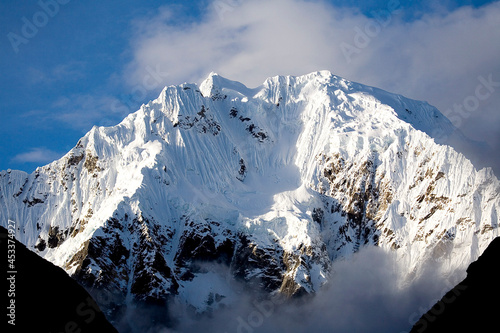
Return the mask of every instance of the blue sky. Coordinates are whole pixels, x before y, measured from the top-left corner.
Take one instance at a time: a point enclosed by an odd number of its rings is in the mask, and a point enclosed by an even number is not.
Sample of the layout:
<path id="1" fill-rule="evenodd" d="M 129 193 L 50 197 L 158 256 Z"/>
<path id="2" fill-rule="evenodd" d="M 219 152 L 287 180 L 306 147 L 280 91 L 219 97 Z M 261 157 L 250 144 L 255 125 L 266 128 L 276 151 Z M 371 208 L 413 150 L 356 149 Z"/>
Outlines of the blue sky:
<path id="1" fill-rule="evenodd" d="M 94 125 L 114 125 L 145 102 L 156 97 L 164 85 L 201 81 L 211 70 L 254 87 L 269 76 L 284 74 L 300 75 L 316 70 L 327 69 L 346 78 L 430 102 L 446 113 L 468 137 L 488 143 L 493 150 L 500 149 L 499 117 L 500 88 L 493 84 L 489 95 L 474 106 L 476 87 L 485 81 L 500 82 L 500 3 L 496 1 L 396 1 L 229 0 L 211 1 L 115 1 L 83 2 L 74 0 L 8 1 L 0 2 L 0 169 L 20 169 L 29 172 L 62 156 Z M 498 169 L 499 161 L 489 153 L 486 164 Z M 361 43 L 357 32 L 371 30 L 371 37 Z M 460 113 L 455 105 L 463 105 L 468 109 Z"/>

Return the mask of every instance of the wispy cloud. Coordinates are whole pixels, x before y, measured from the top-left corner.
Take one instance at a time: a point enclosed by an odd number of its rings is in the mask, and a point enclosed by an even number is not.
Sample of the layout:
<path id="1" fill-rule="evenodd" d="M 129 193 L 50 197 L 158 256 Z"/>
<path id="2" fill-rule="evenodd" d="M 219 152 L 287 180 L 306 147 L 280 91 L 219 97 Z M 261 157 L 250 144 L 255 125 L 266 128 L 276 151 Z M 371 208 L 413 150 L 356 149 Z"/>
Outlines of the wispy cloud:
<path id="1" fill-rule="evenodd" d="M 65 82 L 69 82 L 84 78 L 85 76 L 85 69 L 86 63 L 79 61 L 73 61 L 71 62 L 57 65 L 51 68 L 39 68 L 31 67 L 27 69 L 28 78 L 32 84 L 37 84 L 44 83 L 44 84 L 57 82 L 61 81 Z"/>
<path id="2" fill-rule="evenodd" d="M 188 311 L 176 309 L 180 305 L 172 304 L 169 309 L 178 321 L 180 332 L 283 332 L 335 332 L 339 333 L 362 332 L 408 332 L 416 321 L 447 291 L 457 284 L 464 276 L 465 272 L 458 272 L 444 278 L 440 267 L 436 264 L 427 263 L 427 268 L 412 281 L 404 274 L 406 270 L 393 252 L 377 248 L 363 248 L 348 260 L 338 260 L 333 263 L 334 271 L 328 284 L 314 296 L 285 302 L 281 300 L 269 301 L 257 292 L 240 291 L 237 284 L 238 301 L 206 316 L 199 316 L 193 321 Z M 225 278 L 226 271 L 219 269 L 219 274 Z"/>
<path id="3" fill-rule="evenodd" d="M 62 124 L 65 127 L 85 133 L 95 125 L 100 126 L 111 126 L 120 122 L 126 115 L 135 110 L 131 110 L 124 105 L 124 102 L 110 95 L 78 94 L 73 94 L 66 96 L 61 96 L 45 109 L 30 110 L 22 115 L 25 120 L 31 122 L 31 126 L 44 129 L 53 128 Z"/>
<path id="4" fill-rule="evenodd" d="M 156 18 L 136 22 L 137 34 L 133 40 L 134 60 L 129 67 L 126 76 L 139 82 L 145 74 L 144 67 L 159 64 L 170 73 L 167 83 L 181 83 L 185 80 L 199 80 L 212 70 L 216 70 L 221 74 L 251 85 L 259 85 L 266 77 L 278 74 L 300 74 L 330 65 L 333 57 L 341 55 L 333 45 L 340 43 L 341 27 L 335 24 L 337 18 L 343 23 L 348 20 L 340 17 L 341 11 L 321 2 L 291 1 L 281 0 L 267 1 L 258 0 L 242 2 L 237 6 L 218 7 L 215 2 L 207 7 L 204 17 L 200 21 L 181 24 L 172 24 L 172 18 L 176 15 L 167 7 L 161 8 Z"/>
<path id="5" fill-rule="evenodd" d="M 61 111 L 54 114 L 54 119 L 65 123 L 75 129 L 86 131 L 94 125 L 105 126 L 115 125 L 130 112 L 126 109 L 114 108 L 113 105 L 119 103 L 115 97 L 104 95 L 99 96 L 88 94 L 79 94 L 66 97 L 62 97 L 54 102 L 53 107 Z"/>
<path id="6" fill-rule="evenodd" d="M 38 163 L 42 164 L 44 163 L 48 163 L 60 158 L 63 154 L 53 151 L 44 147 L 37 147 L 29 150 L 29 151 L 21 153 L 17 155 L 12 158 L 12 162 L 21 163 Z"/>

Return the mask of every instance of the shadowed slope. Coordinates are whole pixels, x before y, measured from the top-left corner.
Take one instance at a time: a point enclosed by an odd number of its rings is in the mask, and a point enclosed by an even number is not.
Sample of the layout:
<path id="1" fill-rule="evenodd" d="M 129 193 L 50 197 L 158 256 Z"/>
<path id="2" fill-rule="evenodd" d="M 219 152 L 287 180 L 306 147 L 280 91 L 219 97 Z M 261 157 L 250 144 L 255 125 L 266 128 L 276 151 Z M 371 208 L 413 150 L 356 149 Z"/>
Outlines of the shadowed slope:
<path id="1" fill-rule="evenodd" d="M 498 309 L 496 305 L 500 297 L 500 293 L 496 285 L 500 278 L 500 271 L 498 267 L 500 255 L 500 238 L 497 237 L 477 260 L 470 265 L 467 270 L 467 277 L 460 283 L 451 290 L 426 313 L 420 319 L 414 326 L 410 333 L 453 332 L 457 332 L 462 330 L 467 327 L 472 328 L 477 332 L 498 331 Z M 492 330 L 495 326 L 497 330 Z"/>
<path id="2" fill-rule="evenodd" d="M 16 274 L 8 274 L 4 282 L 4 291 L 9 291 L 9 295 L 5 292 L 3 307 L 4 311 L 11 315 L 3 318 L 3 324 L 8 328 L 7 332 L 89 332 L 103 332 L 112 333 L 118 331 L 108 322 L 96 303 L 88 293 L 62 269 L 45 260 L 29 250 L 22 244 L 15 239 L 15 252 L 8 252 L 15 255 L 15 260 L 7 263 L 7 248 L 14 250 L 6 229 L 0 226 L 0 247 L 4 256 L 2 263 L 2 271 L 8 273 L 13 270 Z M 5 325 L 8 320 L 16 325 L 9 324 Z M 10 305 L 14 299 L 14 306 Z"/>

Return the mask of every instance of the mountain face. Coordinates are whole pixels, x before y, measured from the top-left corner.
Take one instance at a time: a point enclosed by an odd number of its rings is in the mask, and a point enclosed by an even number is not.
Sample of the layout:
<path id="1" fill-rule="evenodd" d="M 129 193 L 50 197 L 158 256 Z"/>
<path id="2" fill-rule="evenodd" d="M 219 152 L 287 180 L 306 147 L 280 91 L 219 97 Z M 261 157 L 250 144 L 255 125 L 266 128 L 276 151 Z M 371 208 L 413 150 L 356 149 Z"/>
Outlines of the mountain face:
<path id="1" fill-rule="evenodd" d="M 199 313 L 232 303 L 237 298 L 229 281 L 236 280 L 270 294 L 293 296 L 317 292 L 327 281 L 337 259 L 348 258 L 362 247 L 377 246 L 395 252 L 408 269 L 408 279 L 417 278 L 425 262 L 438 263 L 445 273 L 463 269 L 476 258 L 498 234 L 498 211 L 500 207 L 500 185 L 490 169 L 476 170 L 466 157 L 428 136 L 436 131 L 451 136 L 457 130 L 438 110 L 428 104 L 348 81 L 323 71 L 299 77 L 272 77 L 253 90 L 212 73 L 203 83 L 166 87 L 157 98 L 113 127 L 95 127 L 64 157 L 29 174 L 9 170 L 0 172 L 0 220 L 6 224 L 11 219 L 18 227 L 16 237 L 35 253 L 61 267 L 89 290 L 106 291 L 113 298 L 105 307 L 108 317 L 115 321 L 128 309 L 144 305 L 161 307 L 172 301 L 188 305 Z M 172 318 L 162 318 L 169 325 Z"/>

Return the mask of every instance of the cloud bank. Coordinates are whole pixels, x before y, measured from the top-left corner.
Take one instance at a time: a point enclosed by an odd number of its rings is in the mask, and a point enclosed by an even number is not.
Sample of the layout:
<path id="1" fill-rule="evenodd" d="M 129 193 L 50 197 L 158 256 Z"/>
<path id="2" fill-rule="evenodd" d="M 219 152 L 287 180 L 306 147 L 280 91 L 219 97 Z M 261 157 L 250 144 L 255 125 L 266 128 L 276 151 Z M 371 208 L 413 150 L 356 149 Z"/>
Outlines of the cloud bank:
<path id="1" fill-rule="evenodd" d="M 218 0 L 208 4 L 201 18 L 180 20 L 176 7 L 162 6 L 155 16 L 136 20 L 133 24 L 135 34 L 131 40 L 133 58 L 123 74 L 130 86 L 142 85 L 152 68 L 162 68 L 162 84 L 177 84 L 185 82 L 199 82 L 211 71 L 250 86 L 258 86 L 269 76 L 282 75 L 298 75 L 325 69 L 351 80 L 375 86 L 413 98 L 427 101 L 436 106 L 450 118 L 459 117 L 455 125 L 470 138 L 487 142 L 493 148 L 500 148 L 500 135 L 497 128 L 500 123 L 500 63 L 497 58 L 500 53 L 500 1 L 479 8 L 461 7 L 448 12 L 440 8 L 411 20 L 407 20 L 408 14 L 398 0 L 390 0 L 384 5 L 375 9 L 367 16 L 354 9 L 337 7 L 325 1 L 287 0 Z M 491 78 L 491 95 L 471 105 L 480 77 Z M 486 164 L 500 166 L 500 160 L 490 159 Z"/>
<path id="2" fill-rule="evenodd" d="M 176 320 L 177 324 L 175 328 L 167 328 L 159 325 L 151 329 L 150 333 L 181 332 L 267 333 L 280 332 L 301 333 L 305 332 L 366 333 L 391 332 L 398 333 L 408 332 L 416 321 L 449 290 L 462 280 L 466 272 L 458 272 L 449 276 L 445 279 L 440 269 L 434 265 L 429 264 L 422 274 L 410 281 L 404 273 L 406 271 L 396 259 L 396 253 L 378 248 L 363 248 L 351 258 L 334 262 L 333 271 L 328 284 L 312 296 L 293 300 L 269 299 L 255 291 L 245 291 L 244 287 L 234 284 L 234 290 L 238 295 L 235 301 L 224 307 L 203 315 L 197 315 L 187 309 L 175 304 L 169 306 L 170 316 Z M 228 274 L 227 269 L 219 267 L 218 273 L 225 278 Z M 150 323 L 147 318 L 143 318 L 146 322 Z"/>

